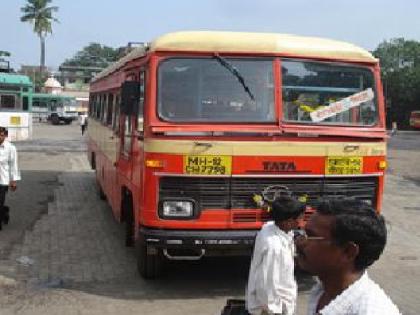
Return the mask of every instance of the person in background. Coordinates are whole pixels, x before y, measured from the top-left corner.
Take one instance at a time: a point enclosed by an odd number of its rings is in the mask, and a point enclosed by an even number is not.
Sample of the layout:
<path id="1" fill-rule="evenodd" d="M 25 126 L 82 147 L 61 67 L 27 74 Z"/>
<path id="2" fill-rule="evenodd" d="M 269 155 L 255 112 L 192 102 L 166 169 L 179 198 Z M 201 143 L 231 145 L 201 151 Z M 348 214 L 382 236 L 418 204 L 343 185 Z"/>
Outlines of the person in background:
<path id="1" fill-rule="evenodd" d="M 18 168 L 17 151 L 14 145 L 7 140 L 8 132 L 5 127 L 0 127 L 0 231 L 3 223 L 8 224 L 9 220 L 9 208 L 4 205 L 7 191 L 10 189 L 14 192 L 17 188 L 17 181 L 20 180 L 20 173 Z"/>
<path id="2" fill-rule="evenodd" d="M 364 202 L 353 199 L 339 199 L 335 200 L 326 200 L 319 205 L 316 212 L 309 219 L 302 234 L 296 237 L 297 260 L 300 267 L 318 277 L 320 281 L 312 290 L 308 306 L 308 315 L 400 315 L 399 310 L 385 293 L 375 282 L 371 280 L 366 271 L 381 255 L 386 244 L 387 234 L 384 218 Z"/>
<path id="3" fill-rule="evenodd" d="M 83 136 L 85 131 L 86 130 L 88 121 L 88 117 L 86 113 L 82 112 L 79 116 L 79 123 L 81 127 L 81 132 Z"/>
<path id="4" fill-rule="evenodd" d="M 246 297 L 246 309 L 251 315 L 271 314 L 291 315 L 295 313 L 297 293 L 297 285 L 294 276 L 294 247 L 293 230 L 297 228 L 299 220 L 306 208 L 304 204 L 288 196 L 280 196 L 271 204 L 271 213 L 273 221 L 266 223 L 257 235 L 250 269 Z"/>

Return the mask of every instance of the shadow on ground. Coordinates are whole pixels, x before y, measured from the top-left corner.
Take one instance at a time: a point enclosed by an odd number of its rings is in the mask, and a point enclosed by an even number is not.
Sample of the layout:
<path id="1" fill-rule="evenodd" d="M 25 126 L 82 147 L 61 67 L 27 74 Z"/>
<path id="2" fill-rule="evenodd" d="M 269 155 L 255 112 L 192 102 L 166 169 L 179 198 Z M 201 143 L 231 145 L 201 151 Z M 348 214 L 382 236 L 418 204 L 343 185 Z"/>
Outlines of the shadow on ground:
<path id="1" fill-rule="evenodd" d="M 12 223 L 4 232 L 13 235 L 8 241 L 0 240 L 6 256 L 15 246 L 22 246 L 22 250 L 18 252 L 28 256 L 36 262 L 31 266 L 25 267 L 19 266 L 19 280 L 23 280 L 30 295 L 50 289 L 60 289 L 123 300 L 154 300 L 177 299 L 181 300 L 235 296 L 243 297 L 247 281 L 250 259 L 242 257 L 208 258 L 194 262 L 168 262 L 165 273 L 161 279 L 150 281 L 143 280 L 138 274 L 136 269 L 135 248 L 124 248 L 124 226 L 114 220 L 110 207 L 96 195 L 95 179 L 93 172 L 65 173 L 36 171 L 27 171 L 22 174 L 24 179 L 17 192 L 9 201 L 12 208 Z M 299 273 L 299 290 L 304 293 L 312 286 L 313 282 L 311 277 Z"/>
<path id="2" fill-rule="evenodd" d="M 22 180 L 18 184 L 18 189 L 14 192 L 8 192 L 5 203 L 10 206 L 10 221 L 9 225 L 5 225 L 0 233 L 0 260 L 7 259 L 13 247 L 17 244 L 22 241 L 26 231 L 30 231 L 37 220 L 48 211 L 48 203 L 53 200 L 54 193 L 54 189 L 60 185 L 57 178 L 60 172 L 50 171 L 21 171 Z"/>

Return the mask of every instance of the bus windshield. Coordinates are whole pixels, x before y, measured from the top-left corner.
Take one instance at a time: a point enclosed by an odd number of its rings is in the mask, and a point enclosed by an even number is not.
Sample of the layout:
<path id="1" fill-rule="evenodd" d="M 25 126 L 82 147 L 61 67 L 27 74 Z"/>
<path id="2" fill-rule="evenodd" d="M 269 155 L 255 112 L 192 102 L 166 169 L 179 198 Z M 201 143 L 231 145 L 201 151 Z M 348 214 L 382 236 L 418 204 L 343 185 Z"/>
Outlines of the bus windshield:
<path id="1" fill-rule="evenodd" d="M 204 122 L 271 123 L 275 121 L 274 91 L 273 84 L 273 59 L 239 59 L 214 57 L 216 58 L 173 58 L 163 61 L 159 67 L 158 76 L 158 114 L 161 119 L 174 122 Z"/>
<path id="2" fill-rule="evenodd" d="M 374 79 L 373 73 L 367 68 L 328 63 L 288 60 L 282 60 L 282 67 L 283 119 L 287 122 L 293 122 L 329 125 L 335 124 L 340 125 L 372 126 L 378 121 L 378 112 L 375 94 Z"/>

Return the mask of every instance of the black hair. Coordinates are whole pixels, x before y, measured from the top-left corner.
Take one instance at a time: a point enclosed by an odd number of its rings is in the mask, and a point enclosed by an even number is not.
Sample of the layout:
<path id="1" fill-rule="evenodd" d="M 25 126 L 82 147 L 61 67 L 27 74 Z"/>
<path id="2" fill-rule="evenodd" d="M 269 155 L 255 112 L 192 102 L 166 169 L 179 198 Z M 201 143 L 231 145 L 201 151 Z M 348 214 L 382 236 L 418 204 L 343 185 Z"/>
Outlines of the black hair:
<path id="1" fill-rule="evenodd" d="M 349 242 L 355 243 L 359 248 L 359 253 L 354 262 L 356 270 L 364 270 L 378 260 L 384 249 L 387 239 L 387 232 L 384 217 L 377 212 L 365 202 L 355 199 L 343 198 L 345 199 L 324 200 L 317 208 L 317 212 L 323 215 L 330 215 L 335 217 L 335 225 L 331 233 L 335 241 L 339 245 L 343 245 Z"/>
<path id="2" fill-rule="evenodd" d="M 303 214 L 306 208 L 305 204 L 299 201 L 292 197 L 288 196 L 280 196 L 273 201 L 271 205 L 271 216 L 273 220 L 277 223 L 283 221 L 293 218 L 293 219 L 297 219 L 301 214 Z"/>
<path id="3" fill-rule="evenodd" d="M 4 133 L 6 137 L 7 135 L 8 137 L 8 129 L 5 127 L 0 126 L 0 133 Z"/>

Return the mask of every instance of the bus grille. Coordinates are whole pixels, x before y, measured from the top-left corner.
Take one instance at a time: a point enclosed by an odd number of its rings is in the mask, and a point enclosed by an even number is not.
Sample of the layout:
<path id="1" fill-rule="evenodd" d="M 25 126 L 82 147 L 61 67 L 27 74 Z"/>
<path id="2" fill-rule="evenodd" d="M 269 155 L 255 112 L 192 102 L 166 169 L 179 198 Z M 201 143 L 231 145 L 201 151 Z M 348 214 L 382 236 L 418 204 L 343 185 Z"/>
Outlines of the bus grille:
<path id="1" fill-rule="evenodd" d="M 252 199 L 253 194 L 259 194 L 266 187 L 272 185 L 283 185 L 288 187 L 296 196 L 307 195 L 307 203 L 312 206 L 317 206 L 320 198 L 334 198 L 351 197 L 362 200 L 370 201 L 372 206 L 376 208 L 376 191 L 378 184 L 378 177 L 328 178 L 221 178 L 189 177 L 163 177 L 160 181 L 160 187 L 159 194 L 160 200 L 170 197 L 183 197 L 195 200 L 200 210 L 207 209 L 255 209 L 255 205 Z"/>

